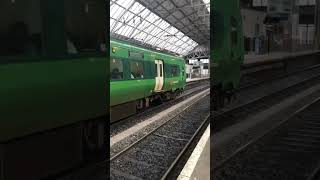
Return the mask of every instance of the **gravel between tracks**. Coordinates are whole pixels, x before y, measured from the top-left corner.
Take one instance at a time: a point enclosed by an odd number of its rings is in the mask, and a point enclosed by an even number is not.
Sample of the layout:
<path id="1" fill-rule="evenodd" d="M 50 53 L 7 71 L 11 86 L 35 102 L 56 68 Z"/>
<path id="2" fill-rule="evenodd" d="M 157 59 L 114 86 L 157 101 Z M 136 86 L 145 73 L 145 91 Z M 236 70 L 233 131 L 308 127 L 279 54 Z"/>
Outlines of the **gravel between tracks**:
<path id="1" fill-rule="evenodd" d="M 145 179 L 159 179 L 171 164 L 187 142 L 202 122 L 204 117 L 209 114 L 209 104 L 210 98 L 206 98 L 208 94 L 185 111 L 181 113 L 159 129 L 152 133 L 152 135 L 147 137 L 141 142 L 111 162 L 111 179 L 124 179 L 128 178 Z"/>
<path id="2" fill-rule="evenodd" d="M 320 68 L 316 68 L 311 70 L 302 72 L 285 78 L 270 82 L 263 83 L 255 87 L 250 88 L 239 92 L 237 96 L 238 97 L 236 101 L 235 101 L 230 105 L 226 108 L 231 108 L 237 106 L 237 105 L 246 103 L 249 99 L 254 99 L 258 97 L 260 97 L 266 94 L 270 94 L 271 93 L 285 88 L 291 86 L 296 83 L 299 82 L 303 81 L 304 79 L 315 75 L 320 74 Z"/>
<path id="3" fill-rule="evenodd" d="M 232 126 L 226 130 L 217 133 L 213 132 L 212 140 L 213 139 L 217 140 L 212 142 L 211 151 L 214 155 L 212 160 L 214 165 L 220 162 L 232 153 L 241 146 L 260 134 L 264 132 L 264 130 L 270 127 L 277 122 L 282 118 L 293 112 L 299 107 L 318 96 L 320 94 L 317 92 L 307 97 L 293 105 L 275 115 L 270 117 L 266 120 L 254 125 L 247 129 L 243 127 L 239 126 Z M 303 72 L 305 73 L 295 75 L 294 77 L 286 78 L 278 82 L 271 82 L 271 85 L 269 87 L 270 82 L 264 85 L 258 86 L 251 91 L 251 95 L 244 96 L 240 95 L 239 98 L 242 98 L 238 102 L 231 104 L 227 109 L 234 107 L 238 104 L 245 103 L 249 99 L 258 97 L 289 86 L 298 81 L 301 81 L 301 78 L 305 78 L 318 73 L 320 70 L 316 69 L 311 72 Z M 243 121 L 250 121 L 250 118 L 260 111 L 257 111 L 250 115 L 248 110 L 246 119 L 243 119 Z M 255 95 L 254 91 L 259 91 L 261 92 Z M 242 94 L 250 94 L 247 91 Z M 236 134 L 236 130 L 241 132 Z M 228 140 L 220 140 L 224 138 Z M 273 100 L 276 102 L 277 105 L 277 100 Z M 235 135 L 229 135 L 233 133 Z"/>
<path id="4" fill-rule="evenodd" d="M 156 128 L 161 124 L 169 119 L 170 119 L 178 114 L 180 114 L 183 110 L 185 108 L 189 105 L 187 104 L 185 104 L 180 107 L 176 109 L 172 112 L 166 115 L 166 116 L 143 128 L 136 133 L 131 135 L 117 143 L 114 144 L 110 149 L 110 157 L 114 156 L 116 154 L 126 147 L 133 143 L 146 134 L 147 134 Z M 205 92 L 204 96 L 207 94 L 209 94 L 209 89 L 206 89 Z M 145 120 L 146 120 L 146 118 L 142 119 Z M 208 107 L 209 109 L 209 104 Z"/>
<path id="5" fill-rule="evenodd" d="M 319 132 L 320 124 L 319 119 L 320 115 L 319 111 L 320 101 L 310 106 L 306 109 L 291 118 L 285 123 L 275 129 L 235 155 L 226 163 L 213 173 L 215 179 L 240 179 L 249 180 L 253 179 L 258 180 L 263 179 L 267 180 L 272 179 L 295 180 L 302 180 L 307 178 L 319 162 L 320 154 L 320 130 Z M 286 117 L 281 120 L 288 118 Z"/>
<path id="6" fill-rule="evenodd" d="M 309 102 L 316 97 L 320 96 L 320 92 L 318 91 L 316 92 L 301 98 L 297 99 L 295 103 L 291 105 L 277 113 L 273 114 L 266 118 L 261 118 L 262 120 L 258 122 L 254 122 L 252 118 L 255 117 L 262 117 L 266 115 L 261 115 L 269 110 L 261 111 L 260 113 L 252 114 L 240 122 L 229 127 L 217 133 L 213 132 L 212 138 L 217 140 L 213 142 L 211 150 L 215 155 L 214 155 L 212 160 L 214 164 L 218 164 L 237 149 L 241 146 L 248 142 L 259 135 L 279 121 L 295 111 L 297 109 L 305 104 Z M 274 109 L 281 105 L 279 102 L 278 105 L 274 105 L 274 107 L 269 107 Z M 310 90 L 313 88 L 311 86 Z"/>

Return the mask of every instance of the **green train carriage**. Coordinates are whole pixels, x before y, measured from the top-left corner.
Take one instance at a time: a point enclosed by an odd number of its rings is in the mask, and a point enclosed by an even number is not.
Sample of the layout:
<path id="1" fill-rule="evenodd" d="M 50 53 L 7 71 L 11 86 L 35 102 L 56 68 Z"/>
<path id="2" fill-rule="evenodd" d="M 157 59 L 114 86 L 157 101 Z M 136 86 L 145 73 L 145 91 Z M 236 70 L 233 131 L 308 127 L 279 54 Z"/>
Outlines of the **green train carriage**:
<path id="1" fill-rule="evenodd" d="M 213 10 L 211 14 L 212 26 L 210 30 L 211 38 L 211 74 L 212 78 L 211 89 L 213 92 L 211 96 L 213 103 L 214 109 L 219 109 L 223 107 L 226 98 L 230 99 L 234 95 L 236 90 L 239 86 L 241 75 L 240 71 L 240 67 L 244 60 L 244 45 L 242 25 L 242 17 L 240 11 L 240 2 L 237 0 L 216 0 L 210 2 Z"/>
<path id="2" fill-rule="evenodd" d="M 13 1 L 9 0 L 2 0 L 0 4 L 0 33 L 0 113 L 1 117 L 0 124 L 0 180 L 23 179 L 42 179 L 88 162 L 105 156 L 106 147 L 105 138 L 106 122 L 104 118 L 108 113 L 106 98 L 107 93 L 106 78 L 107 53 L 103 46 L 105 46 L 105 2 L 101 0 L 20 0 Z"/>
<path id="3" fill-rule="evenodd" d="M 167 100 L 172 99 L 182 92 L 186 84 L 185 67 L 184 58 L 146 49 L 120 40 L 111 40 L 110 45 L 110 105 L 111 121 L 115 121 L 126 117 L 136 113 L 137 111 L 148 107 L 151 102 L 157 99 Z"/>

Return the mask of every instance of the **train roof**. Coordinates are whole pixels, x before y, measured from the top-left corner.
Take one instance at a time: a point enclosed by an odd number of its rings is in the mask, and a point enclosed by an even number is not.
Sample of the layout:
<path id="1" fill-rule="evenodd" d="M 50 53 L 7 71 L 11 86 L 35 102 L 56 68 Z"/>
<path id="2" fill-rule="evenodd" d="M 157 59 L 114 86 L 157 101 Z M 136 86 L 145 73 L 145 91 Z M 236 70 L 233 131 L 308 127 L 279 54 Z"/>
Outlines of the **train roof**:
<path id="1" fill-rule="evenodd" d="M 173 58 L 177 59 L 184 60 L 184 58 L 180 56 L 168 53 L 165 53 L 157 50 L 149 49 L 145 47 L 141 46 L 143 45 L 138 45 L 133 43 L 122 40 L 115 39 L 111 38 L 113 39 L 110 39 L 110 44 L 117 44 L 121 46 L 125 46 L 129 48 L 135 48 L 133 49 L 144 51 L 145 53 L 156 54 L 162 56 L 167 56 L 167 58 Z"/>

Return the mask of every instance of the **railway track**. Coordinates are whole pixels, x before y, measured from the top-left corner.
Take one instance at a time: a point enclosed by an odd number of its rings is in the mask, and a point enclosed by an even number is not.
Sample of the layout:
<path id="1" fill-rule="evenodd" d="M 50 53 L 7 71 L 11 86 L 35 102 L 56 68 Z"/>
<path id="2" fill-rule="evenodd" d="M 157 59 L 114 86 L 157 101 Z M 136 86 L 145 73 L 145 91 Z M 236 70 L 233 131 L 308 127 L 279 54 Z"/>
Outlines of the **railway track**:
<path id="1" fill-rule="evenodd" d="M 293 180 L 314 180 L 319 178 L 320 162 L 320 96 L 316 100 L 306 105 L 287 118 L 276 124 L 271 128 L 267 130 L 261 135 L 257 137 L 238 149 L 228 157 L 220 163 L 213 167 L 213 179 L 238 179 L 249 180 L 253 179 L 266 180 L 272 179 Z"/>
<path id="2" fill-rule="evenodd" d="M 207 82 L 205 81 L 209 82 L 210 80 L 210 78 L 206 78 L 208 79 L 202 79 L 195 81 L 190 81 L 186 83 L 186 91 L 188 88 L 192 88 L 196 86 L 197 86 L 203 82 Z"/>
<path id="3" fill-rule="evenodd" d="M 266 74 L 263 75 L 268 77 L 267 78 L 263 77 L 257 78 L 256 76 L 254 79 L 252 78 L 245 80 L 242 85 L 241 84 L 239 90 L 242 91 L 240 90 L 251 88 L 255 86 L 258 86 L 265 83 L 274 81 L 280 79 L 289 78 L 287 77 L 293 76 L 298 74 L 303 73 L 310 71 L 312 72 L 314 71 L 318 71 L 319 68 L 320 70 L 320 64 L 318 64 L 306 68 L 300 69 L 287 73 L 283 72 L 279 73 L 273 73 L 272 71 Z M 256 73 L 251 73 L 254 74 Z M 252 76 L 254 75 L 249 75 Z M 272 76 L 271 78 L 269 77 Z"/>
<path id="4" fill-rule="evenodd" d="M 304 71 L 315 68 L 319 65 L 319 61 L 318 59 L 319 53 L 315 54 L 302 57 L 304 61 L 301 61 L 301 57 L 285 59 L 281 60 L 269 61 L 251 64 L 244 64 L 241 69 L 242 78 L 241 80 L 247 84 L 246 82 L 249 82 L 255 84 L 264 81 L 271 81 L 276 79 L 281 78 Z"/>
<path id="5" fill-rule="evenodd" d="M 103 180 L 108 178 L 110 178 L 106 176 L 109 174 L 105 171 L 108 167 L 109 160 L 106 159 L 101 161 L 81 164 L 73 168 L 52 176 L 44 179 L 47 180 L 71 180 L 75 179 L 80 180 L 85 180 L 89 179 L 96 180 Z M 208 87 L 209 86 L 204 86 L 202 85 L 206 83 L 203 81 L 199 82 L 194 82 L 193 81 L 192 86 L 187 86 L 186 91 L 187 89 L 187 93 L 182 96 L 179 97 L 179 102 L 186 98 L 199 92 Z M 161 107 L 156 107 L 145 112 L 139 114 L 139 115 L 143 115 L 143 113 L 148 114 L 148 112 L 150 112 L 154 111 L 158 108 L 165 108 L 165 106 L 159 106 Z M 173 104 L 169 102 L 167 103 L 162 104 L 168 106 Z M 181 159 L 182 155 L 178 157 Z M 198 84 L 199 85 L 201 86 L 197 88 Z"/>
<path id="6" fill-rule="evenodd" d="M 118 121 L 114 122 L 110 124 L 110 135 L 112 136 L 117 133 L 117 132 L 122 131 L 135 124 L 141 121 L 146 117 L 149 117 L 154 115 L 172 106 L 181 102 L 187 98 L 192 96 L 208 88 L 209 88 L 210 84 L 209 85 L 209 80 L 203 80 L 205 81 L 196 82 L 198 83 L 194 82 L 193 83 L 192 85 L 187 85 L 187 86 L 183 94 L 179 96 L 174 100 L 165 102 L 152 106 L 144 111 L 138 113 L 134 115 Z"/>
<path id="7" fill-rule="evenodd" d="M 191 104 L 184 108 L 180 113 L 173 116 L 145 135 L 110 158 L 110 171 L 111 179 L 166 179 L 174 170 L 181 158 L 185 155 L 186 151 L 191 144 L 194 143 L 195 137 L 202 131 L 203 127 L 209 123 L 209 105 L 210 101 L 209 94 L 209 90 L 207 93 L 200 97 Z"/>
<path id="8" fill-rule="evenodd" d="M 219 111 L 215 111 L 213 114 L 213 123 L 212 127 L 215 132 L 221 131 L 224 128 L 241 121 L 248 117 L 248 116 L 263 110 L 277 103 L 286 98 L 295 94 L 300 91 L 302 91 L 309 87 L 318 83 L 320 83 L 320 66 L 315 66 L 315 67 L 304 69 L 304 71 L 301 71 L 301 74 L 296 74 L 289 79 L 294 82 L 289 85 L 286 83 L 287 86 L 284 88 L 278 88 L 270 93 L 260 93 L 263 95 L 256 97 L 251 98 L 245 95 L 239 95 L 244 99 L 237 104 L 229 108 Z M 261 84 L 251 85 L 245 87 L 241 90 L 243 94 L 247 93 L 246 90 L 253 87 L 262 86 L 265 81 Z M 273 88 L 272 81 L 270 81 L 271 84 L 269 88 Z"/>

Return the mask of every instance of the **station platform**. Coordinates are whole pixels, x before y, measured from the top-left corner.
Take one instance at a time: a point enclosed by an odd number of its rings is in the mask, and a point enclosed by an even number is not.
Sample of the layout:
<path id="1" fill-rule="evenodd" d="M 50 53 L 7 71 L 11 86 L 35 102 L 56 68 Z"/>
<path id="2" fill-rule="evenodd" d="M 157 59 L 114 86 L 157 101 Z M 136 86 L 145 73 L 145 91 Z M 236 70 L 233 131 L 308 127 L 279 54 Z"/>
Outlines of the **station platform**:
<path id="1" fill-rule="evenodd" d="M 245 55 L 244 60 L 244 65 L 257 64 L 263 62 L 272 61 L 270 62 L 274 61 L 286 59 L 302 56 L 308 55 L 315 54 L 320 52 L 319 50 L 306 50 L 308 51 L 292 52 L 272 52 L 268 54 L 258 55 L 253 54 Z"/>
<path id="2" fill-rule="evenodd" d="M 201 78 L 191 78 L 193 79 L 187 78 L 186 81 L 187 83 L 192 82 L 200 81 L 203 80 L 210 79 L 210 77 L 203 77 Z"/>
<path id="3" fill-rule="evenodd" d="M 190 157 L 185 165 L 177 179 L 178 180 L 210 180 L 210 124 L 209 124 Z"/>

